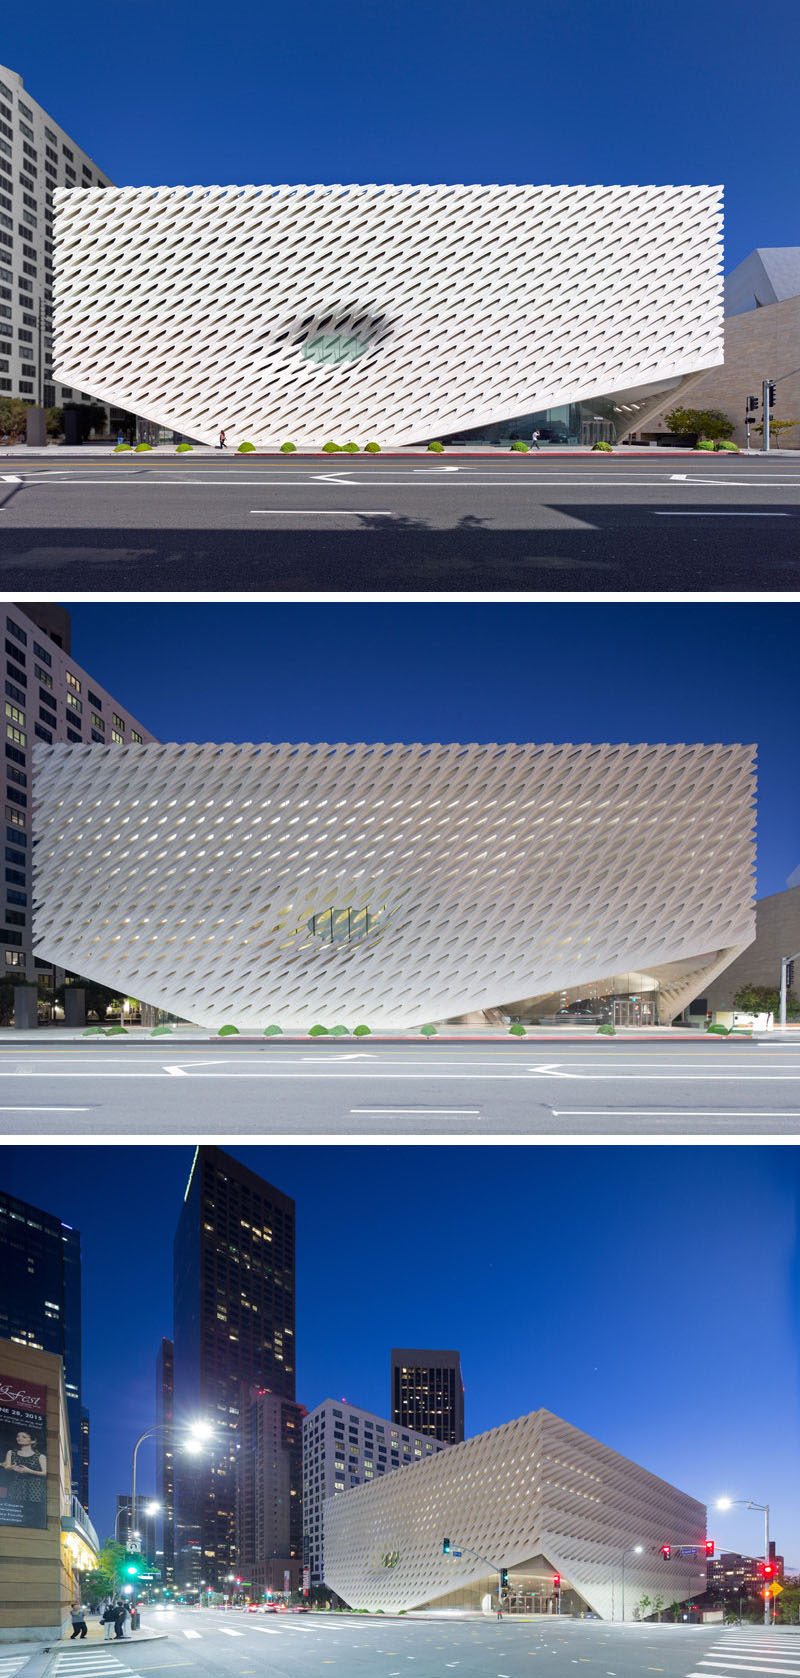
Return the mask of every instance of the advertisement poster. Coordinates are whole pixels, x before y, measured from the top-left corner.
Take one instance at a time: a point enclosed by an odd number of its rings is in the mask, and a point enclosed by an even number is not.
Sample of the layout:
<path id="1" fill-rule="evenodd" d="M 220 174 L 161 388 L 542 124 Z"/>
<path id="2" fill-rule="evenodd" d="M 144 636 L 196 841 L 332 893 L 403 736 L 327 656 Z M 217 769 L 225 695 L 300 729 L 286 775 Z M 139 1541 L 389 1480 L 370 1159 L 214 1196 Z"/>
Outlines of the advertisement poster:
<path id="1" fill-rule="evenodd" d="M 46 1423 L 47 1391 L 45 1387 L 0 1374 L 0 1525 L 47 1529 L 47 1428 Z"/>

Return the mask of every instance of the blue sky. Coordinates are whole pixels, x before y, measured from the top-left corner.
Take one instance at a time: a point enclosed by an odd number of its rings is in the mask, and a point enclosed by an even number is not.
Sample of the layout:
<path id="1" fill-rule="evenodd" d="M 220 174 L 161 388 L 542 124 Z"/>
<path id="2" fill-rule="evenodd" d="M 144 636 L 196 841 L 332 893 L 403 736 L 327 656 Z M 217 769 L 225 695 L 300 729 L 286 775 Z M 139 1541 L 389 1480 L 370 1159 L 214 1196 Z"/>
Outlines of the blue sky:
<path id="1" fill-rule="evenodd" d="M 790 0 L 726 0 L 724 6 L 665 7 L 637 0 L 559 0 L 558 4 L 487 5 L 484 0 L 352 0 L 344 9 L 310 0 L 301 6 L 228 7 L 202 0 L 188 7 L 151 0 L 82 0 L 78 10 L 45 0 L 35 9 L 4 7 L 0 54 L 22 76 L 29 90 L 119 184 L 351 182 L 725 183 L 729 267 L 755 247 L 796 243 L 796 122 L 800 11 Z"/>
<path id="2" fill-rule="evenodd" d="M 227 1150 L 297 1200 L 297 1397 L 310 1408 L 332 1395 L 385 1415 L 391 1345 L 456 1346 L 462 1355 L 468 1435 L 544 1406 L 707 1503 L 723 1494 L 772 1504 L 772 1532 L 789 1560 L 800 1567 L 798 1316 L 800 1302 L 797 1227 L 800 1151 L 789 1146 L 704 1147 L 523 1146 L 235 1148 Z M 103 1537 L 110 1528 L 115 1495 L 129 1486 L 132 1441 L 154 1420 L 155 1359 L 161 1335 L 171 1333 L 172 1241 L 191 1164 L 192 1147 L 137 1145 L 3 1149 L 0 1180 L 4 1188 L 81 1229 L 84 1255 L 85 1399 L 92 1411 L 92 1515 Z M 709 1514 L 709 1533 L 727 1548 L 757 1551 L 763 1530 L 759 1516 L 739 1510 Z M 139 1481 L 150 1490 L 153 1467 L 142 1448 Z"/>
<path id="3" fill-rule="evenodd" d="M 653 603 L 522 604 L 400 603 L 159 603 L 72 604 L 74 657 L 163 740 L 496 741 L 738 741 L 759 744 L 758 887 L 761 896 L 781 889 L 800 860 L 800 747 L 792 686 L 800 621 L 798 604 Z"/>

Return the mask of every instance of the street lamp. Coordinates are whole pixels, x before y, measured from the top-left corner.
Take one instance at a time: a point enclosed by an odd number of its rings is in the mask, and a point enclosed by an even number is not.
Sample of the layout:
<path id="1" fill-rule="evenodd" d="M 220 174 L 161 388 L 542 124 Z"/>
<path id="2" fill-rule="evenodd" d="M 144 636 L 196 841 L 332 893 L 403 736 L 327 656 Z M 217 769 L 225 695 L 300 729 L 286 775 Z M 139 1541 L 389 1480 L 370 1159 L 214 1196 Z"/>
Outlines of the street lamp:
<path id="1" fill-rule="evenodd" d="M 623 1624 L 625 1619 L 625 1567 L 626 1557 L 632 1554 L 637 1555 L 643 1553 L 643 1547 L 640 1543 L 622 1551 L 622 1561 L 621 1616 Z"/>
<path id="2" fill-rule="evenodd" d="M 143 1442 L 160 1432 L 172 1431 L 175 1423 L 153 1424 L 140 1435 L 133 1448 L 132 1467 L 132 1487 L 131 1520 L 135 1521 L 136 1507 L 136 1473 L 138 1449 Z M 183 1441 L 183 1448 L 196 1452 L 202 1451 L 204 1443 L 213 1435 L 213 1426 L 206 1421 L 198 1420 L 188 1425 L 186 1437 Z M 129 1540 L 129 1548 L 133 1547 L 133 1543 Z"/>
<path id="3" fill-rule="evenodd" d="M 764 1556 L 765 1568 L 769 1563 L 770 1559 L 769 1546 L 769 1505 L 763 1505 L 753 1500 L 731 1499 L 726 1496 L 717 1500 L 716 1506 L 720 1509 L 727 1510 L 735 1504 L 741 1505 L 749 1509 L 764 1513 Z M 765 1574 L 764 1619 L 764 1624 L 768 1626 L 770 1622 L 770 1597 L 767 1590 Z"/>

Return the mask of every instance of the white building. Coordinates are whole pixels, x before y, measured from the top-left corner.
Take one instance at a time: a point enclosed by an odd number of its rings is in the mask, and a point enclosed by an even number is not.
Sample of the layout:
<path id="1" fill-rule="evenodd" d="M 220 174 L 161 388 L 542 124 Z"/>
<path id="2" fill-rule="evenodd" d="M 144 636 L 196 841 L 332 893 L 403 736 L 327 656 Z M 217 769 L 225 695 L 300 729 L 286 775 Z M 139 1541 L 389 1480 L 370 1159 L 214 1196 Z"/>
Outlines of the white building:
<path id="1" fill-rule="evenodd" d="M 110 179 L 25 89 L 21 75 L 0 64 L 0 394 L 52 407 L 81 396 L 72 386 L 80 381 L 67 381 L 66 386 L 54 383 L 52 357 L 53 267 L 53 192 L 57 188 L 100 190 L 111 186 Z"/>
<path id="2" fill-rule="evenodd" d="M 34 960 L 32 945 L 32 819 L 35 788 L 32 749 L 34 743 L 95 741 L 114 747 L 154 740 L 154 736 L 71 656 L 70 613 L 52 604 L 18 606 L 7 601 L 1 608 L 4 614 L 5 792 L 5 872 L 0 941 L 4 947 L 3 971 L 34 979 L 40 975 L 53 982 L 48 963 Z"/>
<path id="3" fill-rule="evenodd" d="M 57 194 L 56 360 L 60 379 L 208 444 L 224 425 L 233 444 L 418 443 L 453 433 L 523 434 L 533 421 L 553 440 L 593 440 L 629 430 L 643 401 L 722 360 L 721 189 L 707 186 L 285 185 L 134 188 Z"/>
<path id="4" fill-rule="evenodd" d="M 323 1506 L 325 1501 L 359 1484 L 365 1484 L 405 1465 L 421 1462 L 448 1448 L 445 1444 L 429 1436 L 412 1431 L 342 1401 L 328 1399 L 319 1405 L 305 1417 L 303 1428 L 303 1476 L 304 1560 L 310 1571 L 311 1585 L 320 1584 L 325 1580 Z"/>
<path id="5" fill-rule="evenodd" d="M 37 758 L 36 953 L 178 1016 L 206 1026 L 411 1026 L 618 975 L 620 985 L 649 991 L 665 1024 L 753 940 L 753 748 L 736 745 L 134 745 L 122 751 L 52 744 L 40 747 Z"/>
<path id="6" fill-rule="evenodd" d="M 653 1611 L 639 1606 L 645 1596 L 665 1607 L 705 1591 L 706 1509 L 701 1503 L 543 1409 L 456 1445 L 434 1458 L 354 1489 L 324 1504 L 325 1580 L 352 1608 L 393 1612 L 426 1606 L 477 1607 L 498 1590 L 500 1568 L 508 1571 L 509 1607 L 524 1612 L 556 1612 L 579 1612 L 589 1609 L 605 1619 L 630 1620 Z M 663 1544 L 672 1547 L 671 1561 L 661 1555 Z M 681 1556 L 676 1551 L 691 1547 L 699 1553 Z"/>

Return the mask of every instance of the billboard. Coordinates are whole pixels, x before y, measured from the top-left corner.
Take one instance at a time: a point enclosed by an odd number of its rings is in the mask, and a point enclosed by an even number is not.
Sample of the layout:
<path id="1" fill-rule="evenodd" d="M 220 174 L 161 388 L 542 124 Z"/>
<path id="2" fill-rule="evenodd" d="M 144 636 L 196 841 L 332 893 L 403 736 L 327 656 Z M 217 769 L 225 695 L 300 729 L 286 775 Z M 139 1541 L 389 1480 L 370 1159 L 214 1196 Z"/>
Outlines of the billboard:
<path id="1" fill-rule="evenodd" d="M 0 1374 L 0 1525 L 47 1529 L 47 1387 Z"/>

